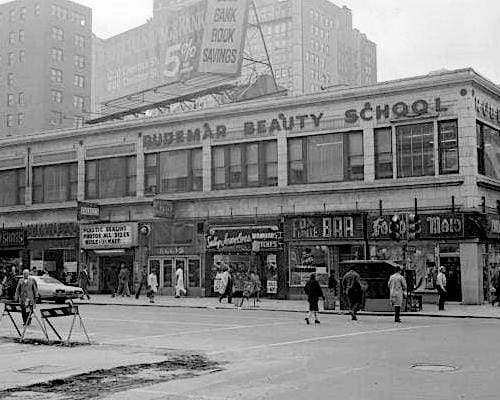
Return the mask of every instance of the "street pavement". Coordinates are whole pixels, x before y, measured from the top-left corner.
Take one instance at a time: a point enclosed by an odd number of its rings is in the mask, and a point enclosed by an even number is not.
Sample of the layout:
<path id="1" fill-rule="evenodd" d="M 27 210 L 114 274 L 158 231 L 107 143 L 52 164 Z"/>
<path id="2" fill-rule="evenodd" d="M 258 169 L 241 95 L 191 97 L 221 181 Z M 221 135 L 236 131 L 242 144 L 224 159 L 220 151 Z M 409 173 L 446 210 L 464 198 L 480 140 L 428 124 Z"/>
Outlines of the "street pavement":
<path id="1" fill-rule="evenodd" d="M 304 321 L 306 303 L 263 299 L 257 307 L 239 309 L 211 298 L 197 299 L 158 298 L 156 304 L 150 305 L 145 298 L 112 298 L 108 296 L 93 296 L 91 302 L 83 301 L 80 310 L 93 345 L 69 347 L 20 344 L 8 339 L 16 334 L 6 318 L 0 321 L 0 399 L 38 398 L 59 400 L 80 398 L 59 393 L 52 398 L 46 393 L 41 397 L 6 397 L 1 390 L 117 366 L 157 362 L 179 354 L 200 354 L 220 364 L 217 371 L 162 383 L 102 392 L 102 399 L 170 399 L 174 400 L 243 399 L 318 399 L 323 398 L 364 399 L 496 399 L 498 391 L 495 384 L 500 377 L 499 344 L 497 339 L 500 322 L 493 317 L 498 308 L 483 306 L 473 307 L 450 304 L 445 315 L 450 316 L 460 308 L 462 316 L 467 316 L 462 307 L 472 310 L 468 315 L 489 317 L 480 319 L 438 318 L 409 312 L 398 325 L 390 315 L 360 315 L 359 321 L 351 321 L 348 315 L 326 313 L 320 314 L 321 324 L 306 325 Z M 63 318 L 54 322 L 60 331 L 67 334 L 70 321 Z M 42 337 L 40 329 L 33 327 L 28 332 L 28 338 Z M 75 325 L 75 340 L 85 341 L 80 327 Z M 435 372 L 442 367 L 450 367 L 450 372 Z M 414 368 L 418 363 L 424 370 Z"/>
<path id="2" fill-rule="evenodd" d="M 153 306 L 154 307 L 177 307 L 217 309 L 232 309 L 240 302 L 240 298 L 235 298 L 232 304 L 228 304 L 226 299 L 220 304 L 217 297 L 204 297 L 198 298 L 188 297 L 176 298 L 172 296 L 156 296 L 155 303 L 151 304 L 145 296 L 141 296 L 136 300 L 134 296 L 126 297 L 112 297 L 109 295 L 93 295 L 90 300 L 77 300 L 76 303 L 83 304 L 106 305 Z M 401 315 L 435 317 L 466 318 L 485 318 L 500 319 L 500 306 L 493 307 L 488 303 L 480 305 L 466 305 L 455 302 L 447 302 L 444 311 L 438 311 L 438 304 L 423 304 L 422 310 L 415 312 L 403 312 Z M 308 305 L 305 300 L 280 300 L 263 298 L 259 303 L 252 300 L 244 302 L 242 310 L 282 311 L 287 312 L 306 312 Z M 345 312 L 340 310 L 338 302 L 335 310 L 322 310 L 320 301 L 320 309 L 323 314 L 342 314 Z M 393 315 L 389 312 L 365 312 L 361 311 L 361 315 Z"/>

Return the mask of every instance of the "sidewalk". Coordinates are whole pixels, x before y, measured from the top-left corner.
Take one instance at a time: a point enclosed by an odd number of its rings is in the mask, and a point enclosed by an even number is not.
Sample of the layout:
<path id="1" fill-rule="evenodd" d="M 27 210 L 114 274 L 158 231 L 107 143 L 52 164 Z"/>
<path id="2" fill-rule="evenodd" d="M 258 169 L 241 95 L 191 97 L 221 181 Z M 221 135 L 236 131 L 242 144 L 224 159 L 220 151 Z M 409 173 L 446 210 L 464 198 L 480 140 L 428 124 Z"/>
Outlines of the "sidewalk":
<path id="1" fill-rule="evenodd" d="M 235 304 L 239 304 L 240 298 L 233 299 L 234 304 L 227 304 L 227 298 L 220 304 L 217 297 L 206 297 L 200 298 L 184 297 L 179 299 L 169 296 L 157 296 L 154 303 L 151 304 L 147 298 L 142 295 L 137 301 L 134 296 L 128 297 L 112 297 L 109 295 L 92 295 L 90 300 L 75 300 L 76 304 L 135 306 L 164 307 L 178 308 L 181 307 L 205 309 L 236 309 Z M 437 305 L 431 304 L 423 304 L 423 311 L 413 312 L 403 312 L 402 315 L 411 316 L 439 317 L 460 318 L 479 318 L 500 319 L 500 307 L 492 307 L 491 304 L 486 303 L 482 305 L 463 305 L 459 303 L 447 303 L 444 311 L 437 311 Z M 249 302 L 245 301 L 242 310 L 255 310 L 270 311 L 293 312 L 301 312 L 305 313 L 308 307 L 306 301 L 300 300 L 279 300 L 262 298 L 261 301 L 256 303 L 256 307 L 253 306 L 253 299 Z M 359 315 L 393 315 L 393 313 L 387 312 L 367 312 L 361 311 Z M 330 311 L 329 310 L 323 311 L 320 303 L 321 313 L 328 314 L 344 314 L 344 311 L 340 311 L 337 303 L 336 310 Z"/>

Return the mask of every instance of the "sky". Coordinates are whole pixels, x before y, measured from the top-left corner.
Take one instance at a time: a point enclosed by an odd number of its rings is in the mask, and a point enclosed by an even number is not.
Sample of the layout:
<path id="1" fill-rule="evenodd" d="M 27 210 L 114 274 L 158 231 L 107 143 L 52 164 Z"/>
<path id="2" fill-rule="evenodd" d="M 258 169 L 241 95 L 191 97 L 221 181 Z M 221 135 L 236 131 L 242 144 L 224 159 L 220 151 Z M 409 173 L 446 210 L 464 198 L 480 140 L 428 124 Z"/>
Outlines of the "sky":
<path id="1" fill-rule="evenodd" d="M 345 5 L 352 10 L 353 20 L 353 27 L 366 34 L 368 38 L 377 44 L 378 81 L 383 81 L 424 74 L 445 68 L 452 69 L 471 67 L 477 72 L 495 83 L 500 85 L 500 1 L 496 0 L 339 0 L 332 2 L 339 6 Z M 73 0 L 93 8 L 93 32 L 101 38 L 107 38 L 142 24 L 151 17 L 153 0 Z"/>

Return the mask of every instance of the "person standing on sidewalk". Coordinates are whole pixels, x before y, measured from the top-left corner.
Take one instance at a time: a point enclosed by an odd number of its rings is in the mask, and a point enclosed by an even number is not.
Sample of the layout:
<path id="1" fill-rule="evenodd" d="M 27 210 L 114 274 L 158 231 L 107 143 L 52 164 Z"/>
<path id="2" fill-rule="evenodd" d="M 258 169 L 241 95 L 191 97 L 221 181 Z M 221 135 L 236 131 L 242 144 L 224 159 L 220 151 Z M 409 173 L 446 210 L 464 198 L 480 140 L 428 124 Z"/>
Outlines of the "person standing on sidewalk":
<path id="1" fill-rule="evenodd" d="M 158 283 L 156 274 L 152 271 L 151 271 L 147 278 L 147 295 L 150 299 L 150 303 L 154 303 L 154 299 L 156 292 L 157 294 L 158 287 Z"/>
<path id="2" fill-rule="evenodd" d="M 308 314 L 305 319 L 306 324 L 310 325 L 310 319 L 314 318 L 314 322 L 317 324 L 321 323 L 318 318 L 317 313 L 319 310 L 318 303 L 320 298 L 325 299 L 321 287 L 316 279 L 316 275 L 314 273 L 310 275 L 310 278 L 304 287 L 304 292 L 308 295 L 309 310 Z"/>
<path id="3" fill-rule="evenodd" d="M 350 314 L 353 320 L 357 320 L 357 313 L 361 307 L 363 294 L 360 280 L 361 280 L 360 276 L 355 270 L 351 268 L 342 278 L 342 286 L 348 299 Z"/>
<path id="4" fill-rule="evenodd" d="M 400 317 L 400 312 L 404 297 L 404 294 L 407 289 L 406 279 L 401 275 L 401 267 L 397 266 L 394 273 L 390 277 L 388 283 L 390 294 L 390 299 L 391 303 L 395 310 L 395 322 L 401 322 Z"/>
<path id="5" fill-rule="evenodd" d="M 221 281 L 219 301 L 221 303 L 222 299 L 226 297 L 228 298 L 228 304 L 232 304 L 232 298 L 233 282 L 231 274 L 230 269 L 228 266 L 224 266 L 224 271 L 221 276 Z"/>
<path id="6" fill-rule="evenodd" d="M 23 269 L 23 277 L 19 279 L 15 292 L 14 301 L 20 304 L 21 308 L 23 323 L 25 325 L 30 325 L 31 322 L 29 317 L 30 313 L 34 310 L 36 304 L 36 300 L 38 296 L 38 290 L 36 282 L 31 276 L 30 278 L 30 273 L 28 269 Z"/>
<path id="7" fill-rule="evenodd" d="M 439 311 L 444 310 L 445 299 L 446 293 L 446 286 L 447 284 L 445 272 L 445 269 L 442 265 L 439 269 L 439 272 L 437 276 L 436 283 L 437 289 L 439 296 L 438 309 Z"/>
<path id="8" fill-rule="evenodd" d="M 143 287 L 147 290 L 148 282 L 148 278 L 147 267 L 145 266 L 143 266 L 143 268 L 141 272 L 141 278 L 139 286 L 136 292 L 135 297 L 137 299 L 139 299 L 140 293 Z"/>
<path id="9" fill-rule="evenodd" d="M 118 286 L 117 295 L 120 295 L 130 297 L 130 292 L 128 283 L 129 281 L 129 271 L 127 267 L 126 267 L 124 263 L 120 263 L 121 266 L 118 278 L 119 283 Z"/>
<path id="10" fill-rule="evenodd" d="M 497 265 L 494 269 L 492 280 L 492 286 L 494 287 L 495 291 L 495 298 L 493 298 L 492 302 L 492 306 L 494 306 L 496 302 L 500 304 L 500 266 Z"/>
<path id="11" fill-rule="evenodd" d="M 183 267 L 179 266 L 176 270 L 176 274 L 175 293 L 175 298 L 180 298 L 182 293 L 186 296 L 187 292 L 184 285 L 184 272 Z"/>
<path id="12" fill-rule="evenodd" d="M 250 274 L 250 280 L 252 283 L 252 290 L 251 295 L 253 295 L 257 302 L 260 302 L 260 294 L 262 287 L 261 281 L 256 271 L 252 270 Z"/>
<path id="13" fill-rule="evenodd" d="M 86 264 L 85 266 L 84 264 L 83 267 L 79 274 L 79 285 L 80 287 L 83 291 L 84 292 L 82 297 L 82 299 L 85 295 L 87 299 L 90 300 L 90 297 L 88 291 L 88 287 L 90 283 L 90 279 Z"/>

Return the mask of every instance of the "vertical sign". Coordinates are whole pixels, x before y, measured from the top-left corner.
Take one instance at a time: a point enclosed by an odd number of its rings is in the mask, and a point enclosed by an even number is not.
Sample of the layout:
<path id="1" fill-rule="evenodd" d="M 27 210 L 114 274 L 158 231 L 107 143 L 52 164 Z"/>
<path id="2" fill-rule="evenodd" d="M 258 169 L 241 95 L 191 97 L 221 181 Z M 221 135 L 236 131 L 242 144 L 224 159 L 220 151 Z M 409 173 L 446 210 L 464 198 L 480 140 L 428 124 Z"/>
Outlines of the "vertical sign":
<path id="1" fill-rule="evenodd" d="M 241 69 L 242 55 L 244 46 L 249 4 L 249 0 L 209 0 L 206 16 L 206 23 L 203 35 L 201 50 L 201 57 L 199 67 L 199 72 L 233 75 L 238 75 Z"/>

